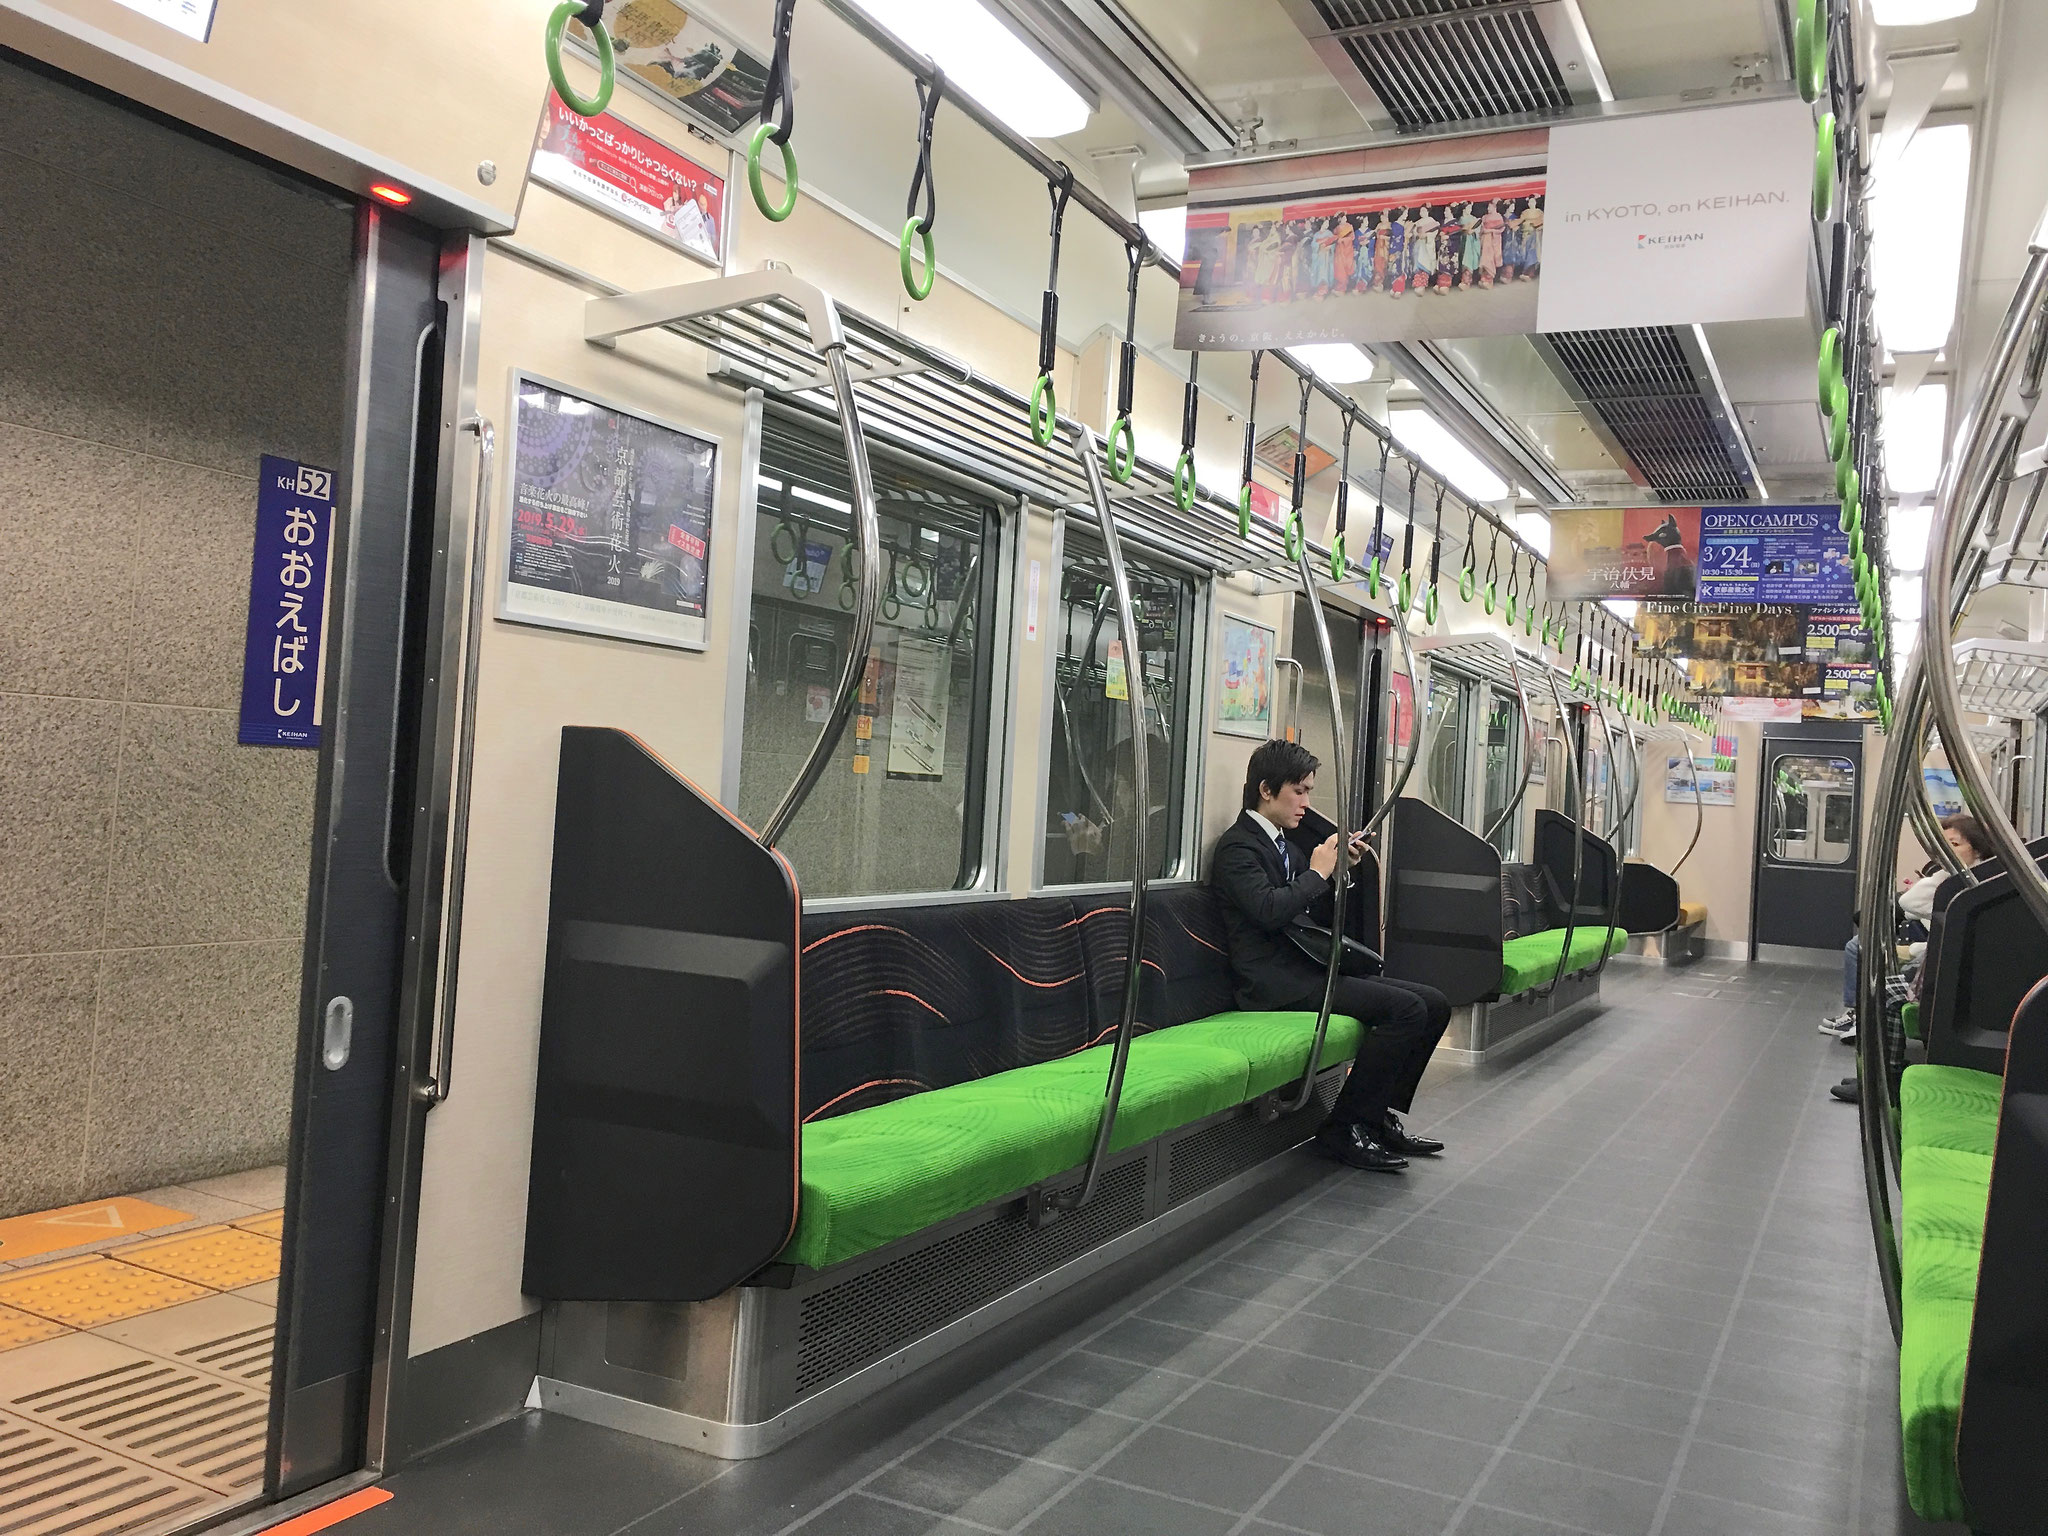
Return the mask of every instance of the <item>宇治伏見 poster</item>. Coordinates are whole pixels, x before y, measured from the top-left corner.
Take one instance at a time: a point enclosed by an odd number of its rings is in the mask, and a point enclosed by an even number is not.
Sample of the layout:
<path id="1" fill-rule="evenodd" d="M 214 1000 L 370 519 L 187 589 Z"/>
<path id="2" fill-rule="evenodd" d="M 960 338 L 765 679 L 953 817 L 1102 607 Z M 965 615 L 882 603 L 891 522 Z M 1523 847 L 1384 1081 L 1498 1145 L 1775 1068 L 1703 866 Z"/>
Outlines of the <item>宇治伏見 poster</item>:
<path id="1" fill-rule="evenodd" d="M 1264 740 L 1272 736 L 1274 679 L 1277 633 L 1274 629 L 1225 613 L 1221 624 L 1216 731 Z"/>
<path id="2" fill-rule="evenodd" d="M 1701 509 L 1696 507 L 1655 506 L 1651 507 L 1571 507 L 1552 510 L 1547 596 L 1565 602 L 1609 599 L 1693 598 L 1701 543 Z"/>
<path id="3" fill-rule="evenodd" d="M 523 375 L 516 380 L 509 526 L 503 547 L 497 610 L 498 618 L 682 648 L 705 649 L 718 444 L 713 440 Z"/>

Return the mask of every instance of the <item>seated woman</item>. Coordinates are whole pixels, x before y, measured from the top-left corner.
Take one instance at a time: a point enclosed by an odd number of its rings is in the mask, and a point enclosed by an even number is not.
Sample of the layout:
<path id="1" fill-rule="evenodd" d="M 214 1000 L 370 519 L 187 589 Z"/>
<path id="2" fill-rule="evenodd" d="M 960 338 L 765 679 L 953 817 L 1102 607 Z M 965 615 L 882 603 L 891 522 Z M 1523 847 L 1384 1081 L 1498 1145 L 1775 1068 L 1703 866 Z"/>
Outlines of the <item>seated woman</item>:
<path id="1" fill-rule="evenodd" d="M 1253 751 L 1248 767 L 1241 816 L 1217 841 L 1210 879 L 1219 893 L 1240 1009 L 1316 1011 L 1321 1005 L 1326 973 L 1288 935 L 1288 929 L 1333 888 L 1341 856 L 1334 834 L 1304 859 L 1285 839 L 1307 810 L 1319 760 L 1297 743 L 1272 739 Z M 1437 988 L 1391 978 L 1347 974 L 1338 978 L 1332 1011 L 1357 1018 L 1366 1029 L 1349 1077 L 1317 1139 L 1319 1149 L 1352 1167 L 1388 1173 L 1405 1169 L 1407 1156 L 1437 1154 L 1443 1143 L 1408 1132 L 1401 1120 L 1450 1017 L 1450 1004 Z M 1347 872 L 1362 856 L 1360 837 L 1342 852 Z"/>

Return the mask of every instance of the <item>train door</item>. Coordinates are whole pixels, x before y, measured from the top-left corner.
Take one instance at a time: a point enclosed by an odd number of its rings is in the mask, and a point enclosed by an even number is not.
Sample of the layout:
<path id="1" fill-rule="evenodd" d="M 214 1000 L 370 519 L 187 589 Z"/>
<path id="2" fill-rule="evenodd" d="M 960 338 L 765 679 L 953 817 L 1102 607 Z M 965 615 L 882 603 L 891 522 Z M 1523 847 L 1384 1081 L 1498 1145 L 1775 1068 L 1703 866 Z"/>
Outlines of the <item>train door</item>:
<path id="1" fill-rule="evenodd" d="M 1804 734 L 1767 736 L 1763 740 L 1752 911 L 1750 958 L 1769 957 L 1769 950 L 1839 951 L 1853 931 L 1859 824 L 1861 736 Z"/>
<path id="2" fill-rule="evenodd" d="M 0 356 L 0 545 L 9 596 L 0 613 L 0 757 L 15 793 L 1 819 L 8 877 L 0 891 L 0 1531 L 156 1534 L 287 1498 L 360 1468 L 365 1458 L 405 884 L 401 704 L 418 663 L 402 649 L 415 464 L 431 485 L 439 438 L 417 425 L 437 415 L 437 238 L 407 222 L 6 55 L 0 58 L 0 117 L 37 127 L 0 157 L 1 283 L 17 296 Z"/>

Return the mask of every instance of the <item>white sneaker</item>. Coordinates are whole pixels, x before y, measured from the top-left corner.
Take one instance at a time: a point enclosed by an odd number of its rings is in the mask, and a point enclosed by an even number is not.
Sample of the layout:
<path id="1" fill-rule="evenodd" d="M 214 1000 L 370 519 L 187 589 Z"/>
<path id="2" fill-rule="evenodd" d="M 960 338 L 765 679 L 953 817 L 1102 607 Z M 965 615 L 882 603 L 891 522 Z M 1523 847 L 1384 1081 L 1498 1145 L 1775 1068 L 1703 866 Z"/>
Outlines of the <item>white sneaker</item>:
<path id="1" fill-rule="evenodd" d="M 1838 1038 L 1854 1034 L 1856 1026 L 1856 1019 L 1853 1012 L 1846 1010 L 1822 1021 L 1818 1026 L 1819 1032 Z"/>

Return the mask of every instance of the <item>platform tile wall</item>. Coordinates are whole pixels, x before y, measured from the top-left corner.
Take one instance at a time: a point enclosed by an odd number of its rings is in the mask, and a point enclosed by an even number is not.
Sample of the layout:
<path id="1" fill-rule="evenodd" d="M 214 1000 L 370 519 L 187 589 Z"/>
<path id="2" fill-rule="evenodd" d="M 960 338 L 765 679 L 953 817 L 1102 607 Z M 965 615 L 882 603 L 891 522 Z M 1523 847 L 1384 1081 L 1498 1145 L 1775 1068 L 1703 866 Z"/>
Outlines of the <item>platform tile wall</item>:
<path id="1" fill-rule="evenodd" d="M 35 301 L 11 305 L 0 360 L 0 784 L 0 1109 L 0 1216 L 279 1161 L 286 1139 L 317 753 L 238 746 L 236 730 L 258 458 L 266 450 L 332 466 L 339 456 L 352 219 L 348 210 L 250 164 L 7 62 L 0 62 L 0 118 L 18 126 L 1 151 L 0 284 Z"/>

